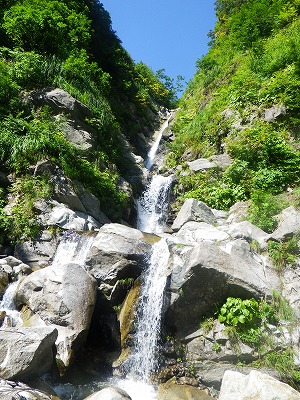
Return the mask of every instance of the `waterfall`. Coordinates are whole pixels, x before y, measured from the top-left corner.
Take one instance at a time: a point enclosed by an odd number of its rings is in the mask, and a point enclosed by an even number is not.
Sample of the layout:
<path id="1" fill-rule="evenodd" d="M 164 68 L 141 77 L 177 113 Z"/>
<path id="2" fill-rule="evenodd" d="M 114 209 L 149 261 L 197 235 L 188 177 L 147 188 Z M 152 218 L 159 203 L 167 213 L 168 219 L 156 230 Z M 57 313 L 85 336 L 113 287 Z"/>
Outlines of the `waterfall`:
<path id="1" fill-rule="evenodd" d="M 18 281 L 11 283 L 6 290 L 0 303 L 0 311 L 4 311 L 6 315 L 6 320 L 10 326 L 16 326 L 17 324 L 20 320 L 20 315 L 18 311 L 16 309 L 14 301 L 14 297 L 18 283 Z"/>
<path id="2" fill-rule="evenodd" d="M 170 189 L 173 179 L 172 177 L 166 177 L 158 175 L 154 175 L 149 185 L 144 193 L 137 201 L 137 210 L 138 214 L 137 223 L 137 228 L 142 231 L 149 233 L 162 233 L 167 219 L 168 205 L 168 200 Z"/>
<path id="3" fill-rule="evenodd" d="M 94 240 L 94 235 L 90 234 L 86 235 L 87 234 L 80 235 L 73 231 L 68 231 L 64 233 L 64 234 L 58 246 L 53 260 L 52 265 L 58 266 L 73 262 L 82 266 L 83 266 L 87 257 L 90 248 Z"/>
<path id="4" fill-rule="evenodd" d="M 172 116 L 172 113 L 171 113 L 168 118 L 163 124 L 159 132 L 158 133 L 153 145 L 152 146 L 149 152 L 145 161 L 145 165 L 146 169 L 151 170 L 152 167 L 154 163 L 154 159 L 156 155 L 161 139 L 163 134 L 168 128 L 169 121 Z"/>
<path id="5" fill-rule="evenodd" d="M 168 264 L 169 254 L 168 246 L 165 239 L 162 239 L 153 246 L 153 252 L 149 263 L 149 267 L 142 290 L 142 294 L 140 299 L 137 323 L 138 329 L 135 337 L 134 350 L 131 362 L 131 375 L 140 377 L 143 381 L 148 382 L 151 372 L 155 372 L 158 366 L 157 362 L 158 358 L 157 352 L 161 321 L 161 311 L 163 304 L 164 292 L 167 276 L 166 272 Z"/>
<path id="6" fill-rule="evenodd" d="M 144 273 L 143 280 L 135 324 L 136 328 L 136 332 L 133 341 L 133 348 L 132 353 L 128 360 L 127 367 L 128 371 L 126 379 L 118 382 L 118 385 L 122 388 L 131 396 L 132 400 L 139 400 L 142 394 L 143 400 L 154 400 L 157 398 L 155 389 L 150 383 L 151 373 L 156 372 L 158 367 L 159 342 L 161 322 L 161 314 L 164 298 L 164 293 L 167 277 L 167 271 L 169 256 L 169 251 L 167 243 L 165 239 L 161 238 L 158 242 L 153 245 L 153 250 L 147 269 Z M 155 174 L 152 179 L 146 190 L 136 202 L 138 215 L 137 220 L 137 228 L 143 232 L 159 234 L 163 232 L 167 218 L 169 195 L 173 179 L 173 176 L 166 177 Z M 146 168 L 150 171 L 154 163 L 154 159 L 158 149 L 160 141 L 164 131 L 168 128 L 168 122 L 172 115 L 169 118 L 163 125 L 149 153 L 145 163 Z"/>

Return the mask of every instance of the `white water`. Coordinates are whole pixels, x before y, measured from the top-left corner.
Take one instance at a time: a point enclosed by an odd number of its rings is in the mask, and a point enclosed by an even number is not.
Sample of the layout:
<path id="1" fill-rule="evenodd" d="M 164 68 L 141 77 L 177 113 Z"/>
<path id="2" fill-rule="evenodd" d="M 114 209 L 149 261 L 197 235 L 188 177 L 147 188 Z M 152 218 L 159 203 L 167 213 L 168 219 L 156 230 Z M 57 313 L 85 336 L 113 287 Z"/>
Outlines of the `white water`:
<path id="1" fill-rule="evenodd" d="M 173 178 L 171 177 L 166 177 L 158 175 L 154 175 L 150 184 L 142 196 L 137 201 L 137 210 L 138 214 L 137 221 L 137 228 L 143 232 L 152 233 L 162 233 L 166 222 L 168 209 L 168 198 Z"/>
<path id="2" fill-rule="evenodd" d="M 132 400 L 157 400 L 156 390 L 151 384 L 151 374 L 157 371 L 159 355 L 159 344 L 161 321 L 161 314 L 164 298 L 164 293 L 167 277 L 167 271 L 169 255 L 169 250 L 165 239 L 162 239 L 154 245 L 151 258 L 143 281 L 136 320 L 136 331 L 132 354 L 129 358 L 127 365 L 128 371 L 126 379 L 118 381 L 117 385 L 123 389 L 131 396 Z M 167 218 L 169 194 L 173 178 L 158 175 L 154 175 L 149 185 L 144 193 L 137 201 L 137 228 L 143 232 L 159 234 L 163 232 Z M 148 155 L 145 165 L 148 170 L 152 168 L 163 132 L 168 128 L 169 118 L 163 125 Z"/>
<path id="3" fill-rule="evenodd" d="M 5 311 L 6 315 L 10 321 L 10 324 L 15 327 L 20 320 L 20 315 L 18 311 L 16 309 L 14 302 L 14 297 L 18 283 L 20 283 L 17 281 L 12 283 L 11 283 L 6 290 L 0 303 L 0 309 L 1 311 Z"/>
<path id="4" fill-rule="evenodd" d="M 84 264 L 91 246 L 94 240 L 94 235 L 79 235 L 78 233 L 70 231 L 65 233 L 57 248 L 54 259 L 53 260 L 52 265 L 58 266 L 66 264 L 72 262 L 83 266 Z"/>
<path id="5" fill-rule="evenodd" d="M 171 114 L 168 119 L 164 122 L 160 130 L 157 135 L 156 139 L 149 152 L 145 161 L 145 167 L 149 170 L 151 170 L 152 166 L 153 166 L 155 157 L 164 131 L 168 128 L 169 120 L 170 119 L 172 114 Z"/>

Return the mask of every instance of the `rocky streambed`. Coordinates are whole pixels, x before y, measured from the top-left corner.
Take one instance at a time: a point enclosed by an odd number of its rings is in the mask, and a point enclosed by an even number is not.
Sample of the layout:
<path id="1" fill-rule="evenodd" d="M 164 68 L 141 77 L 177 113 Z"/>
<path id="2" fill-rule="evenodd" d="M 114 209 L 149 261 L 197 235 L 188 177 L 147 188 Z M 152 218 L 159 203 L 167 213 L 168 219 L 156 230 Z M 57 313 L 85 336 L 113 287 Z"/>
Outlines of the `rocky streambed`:
<path id="1" fill-rule="evenodd" d="M 266 251 L 268 240 L 282 240 L 300 229 L 300 212 L 291 206 L 280 214 L 278 228 L 270 235 L 246 221 L 239 221 L 237 206 L 229 214 L 211 209 L 199 201 L 190 198 L 184 204 L 172 226 L 173 233 L 163 233 L 169 252 L 165 301 L 162 312 L 163 325 L 160 369 L 154 380 L 159 383 L 158 398 L 163 399 L 207 398 L 220 395 L 219 399 L 241 398 L 246 388 L 253 391 L 257 381 L 267 393 L 278 384 L 282 391 L 281 399 L 299 399 L 300 394 L 274 379 L 281 377 L 277 370 L 261 366 L 264 377 L 253 371 L 253 362 L 262 358 L 255 347 L 241 342 L 235 347 L 225 326 L 215 318 L 216 306 L 224 303 L 228 297 L 272 301 L 275 292 L 280 294 L 293 310 L 295 317 L 294 321 L 281 321 L 281 326 L 269 324 L 266 328 L 273 341 L 269 351 L 293 350 L 295 366 L 299 352 L 299 327 L 297 321 L 299 314 L 300 289 L 298 264 L 287 267 L 279 275 Z M 69 232 L 59 237 L 52 235 L 50 241 L 29 242 L 19 246 L 18 251 L 23 257 L 8 256 L 0 259 L 1 291 L 3 295 L 11 282 L 17 282 L 14 299 L 21 318 L 13 323 L 8 311 L 2 310 L 0 336 L 0 360 L 1 392 L 11 400 L 16 393 L 30 393 L 30 399 L 51 398 L 55 392 L 47 391 L 41 395 L 37 378 L 42 378 L 54 386 L 78 364 L 93 381 L 97 375 L 108 374 L 122 375 L 122 366 L 129 355 L 135 328 L 133 321 L 141 274 L 148 266 L 147 261 L 151 255 L 153 245 L 160 236 L 145 233 L 122 224 L 106 223 L 98 231 L 82 233 Z M 198 324 L 207 316 L 213 320 L 209 329 Z M 36 267 L 41 253 L 43 262 L 43 268 Z M 30 390 L 11 381 L 32 385 Z M 120 391 L 117 398 L 128 398 Z M 266 393 L 265 399 L 275 398 Z"/>

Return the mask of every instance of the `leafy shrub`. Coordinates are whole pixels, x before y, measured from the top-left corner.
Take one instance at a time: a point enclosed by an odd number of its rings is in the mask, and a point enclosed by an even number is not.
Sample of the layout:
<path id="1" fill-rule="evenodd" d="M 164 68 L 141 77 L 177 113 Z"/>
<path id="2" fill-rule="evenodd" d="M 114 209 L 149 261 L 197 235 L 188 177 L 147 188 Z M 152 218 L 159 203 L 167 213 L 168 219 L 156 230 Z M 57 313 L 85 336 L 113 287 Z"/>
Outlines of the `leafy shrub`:
<path id="1" fill-rule="evenodd" d="M 248 215 L 247 217 L 248 221 L 257 226 L 266 232 L 272 232 L 277 226 L 278 222 L 275 217 L 281 210 L 285 207 L 286 203 L 281 201 L 271 194 L 262 190 L 254 190 L 251 195 L 251 200 L 250 204 L 248 208 Z"/>
<path id="2" fill-rule="evenodd" d="M 84 8 L 82 13 L 70 8 L 62 1 L 26 0 L 23 3 L 18 2 L 5 12 L 3 20 L 3 27 L 7 35 L 15 45 L 22 47 L 27 51 L 37 51 L 43 53 L 62 55 L 67 54 L 76 47 L 85 47 L 88 43 L 90 39 L 90 22 L 85 14 L 86 10 Z"/>
<path id="3" fill-rule="evenodd" d="M 279 273 L 283 271 L 284 267 L 288 265 L 294 265 L 296 261 L 300 255 L 300 250 L 299 246 L 300 234 L 296 234 L 291 238 L 282 242 L 273 241 L 273 240 L 268 241 L 268 253 L 271 260 L 274 266 Z"/>
<path id="4" fill-rule="evenodd" d="M 254 299 L 243 300 L 238 298 L 229 297 L 220 309 L 218 317 L 219 321 L 227 325 L 238 326 L 244 325 L 249 325 L 250 322 L 254 322 L 258 319 L 259 315 L 259 306 L 258 302 Z"/>
<path id="5" fill-rule="evenodd" d="M 36 236 L 40 233 L 40 227 L 37 221 L 37 216 L 34 210 L 34 202 L 38 199 L 45 199 L 49 198 L 51 191 L 47 178 L 27 176 L 16 180 L 10 189 L 10 193 L 14 196 L 16 202 L 10 210 L 8 215 L 4 210 L 0 210 L 0 228 L 4 231 L 6 235 L 13 243 L 28 238 L 32 238 Z"/>

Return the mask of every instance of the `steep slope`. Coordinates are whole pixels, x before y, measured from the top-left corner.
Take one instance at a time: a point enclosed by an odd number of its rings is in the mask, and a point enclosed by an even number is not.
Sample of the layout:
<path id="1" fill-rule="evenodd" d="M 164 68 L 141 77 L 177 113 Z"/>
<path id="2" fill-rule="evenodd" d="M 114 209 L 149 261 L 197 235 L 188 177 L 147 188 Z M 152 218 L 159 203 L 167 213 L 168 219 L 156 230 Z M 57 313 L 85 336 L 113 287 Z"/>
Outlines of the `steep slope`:
<path id="1" fill-rule="evenodd" d="M 20 1 L 8 0 L 1 3 L 0 10 L 0 167 L 1 174 L 0 187 L 0 204 L 3 208 L 7 202 L 7 193 L 16 200 L 9 210 L 0 209 L 0 222 L 2 241 L 6 236 L 16 241 L 22 236 L 32 237 L 37 231 L 36 221 L 33 203 L 39 198 L 52 198 L 53 185 L 44 173 L 32 175 L 35 165 L 42 160 L 48 160 L 69 179 L 81 182 L 87 190 L 97 197 L 103 211 L 113 220 L 124 219 L 129 202 L 129 191 L 120 190 L 120 175 L 127 177 L 131 174 L 136 174 L 135 160 L 131 152 L 144 156 L 147 150 L 147 143 L 158 120 L 160 107 L 169 107 L 174 99 L 174 92 L 167 89 L 151 69 L 142 63 L 135 64 L 112 29 L 110 15 L 97 0 L 68 0 L 62 1 L 28 0 Z M 79 190 L 75 184 L 75 192 Z"/>
<path id="2" fill-rule="evenodd" d="M 181 101 L 174 128 L 176 138 L 170 147 L 169 165 L 173 167 L 181 163 L 185 169 L 187 162 L 200 158 L 210 158 L 215 167 L 204 170 L 199 167 L 195 173 L 188 168 L 180 178 L 177 193 L 181 198 L 194 197 L 204 201 L 216 208 L 229 209 L 235 202 L 252 198 L 253 204 L 262 207 L 265 202 L 267 209 L 274 200 L 273 196 L 292 188 L 294 194 L 291 200 L 299 199 L 299 165 L 300 157 L 299 148 L 300 72 L 299 68 L 300 44 L 299 36 L 300 18 L 300 4 L 298 0 L 285 1 L 281 0 L 217 0 L 216 7 L 218 20 L 214 31 L 208 34 L 211 40 L 208 54 L 198 60 L 196 73 Z M 224 154 L 232 158 L 224 164 L 215 161 L 220 160 Z"/>

